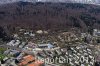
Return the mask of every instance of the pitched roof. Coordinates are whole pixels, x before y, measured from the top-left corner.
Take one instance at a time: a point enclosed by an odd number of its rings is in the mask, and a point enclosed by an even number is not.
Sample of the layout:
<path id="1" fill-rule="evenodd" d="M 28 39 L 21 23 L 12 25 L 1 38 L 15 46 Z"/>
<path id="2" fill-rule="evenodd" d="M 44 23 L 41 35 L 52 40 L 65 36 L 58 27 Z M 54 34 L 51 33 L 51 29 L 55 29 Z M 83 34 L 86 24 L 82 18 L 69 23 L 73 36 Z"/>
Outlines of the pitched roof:
<path id="1" fill-rule="evenodd" d="M 29 64 L 26 66 L 37 66 L 33 63 Z"/>
<path id="2" fill-rule="evenodd" d="M 29 55 L 22 58 L 24 59 L 19 63 L 19 66 L 22 66 L 28 64 L 30 62 L 35 60 L 35 57 L 31 56 L 33 55 Z"/>
<path id="3" fill-rule="evenodd" d="M 23 57 L 24 60 L 31 61 L 35 60 L 35 57 L 31 56 L 33 55 L 30 55 Z"/>

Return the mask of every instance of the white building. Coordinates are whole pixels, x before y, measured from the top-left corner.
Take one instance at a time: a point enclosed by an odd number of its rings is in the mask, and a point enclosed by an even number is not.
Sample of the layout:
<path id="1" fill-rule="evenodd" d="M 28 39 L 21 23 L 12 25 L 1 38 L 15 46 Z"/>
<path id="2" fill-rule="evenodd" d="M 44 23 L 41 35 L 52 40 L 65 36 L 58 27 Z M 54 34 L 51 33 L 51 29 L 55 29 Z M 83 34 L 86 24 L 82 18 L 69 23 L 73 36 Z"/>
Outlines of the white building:
<path id="1" fill-rule="evenodd" d="M 96 36 L 100 36 L 100 30 L 94 29 L 93 31 L 93 35 Z"/>

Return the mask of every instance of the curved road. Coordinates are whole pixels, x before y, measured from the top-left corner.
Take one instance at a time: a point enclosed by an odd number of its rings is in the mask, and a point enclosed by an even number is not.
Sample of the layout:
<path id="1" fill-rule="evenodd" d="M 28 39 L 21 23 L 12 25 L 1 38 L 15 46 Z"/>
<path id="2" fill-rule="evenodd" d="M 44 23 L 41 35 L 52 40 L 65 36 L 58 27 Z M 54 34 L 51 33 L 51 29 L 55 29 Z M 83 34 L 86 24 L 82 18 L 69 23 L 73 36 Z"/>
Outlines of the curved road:
<path id="1" fill-rule="evenodd" d="M 16 50 L 22 52 L 29 54 L 34 55 L 34 53 L 26 50 L 24 50 L 21 48 L 16 47 L 14 46 L 4 45 L 0 45 L 0 47 L 8 48 Z"/>

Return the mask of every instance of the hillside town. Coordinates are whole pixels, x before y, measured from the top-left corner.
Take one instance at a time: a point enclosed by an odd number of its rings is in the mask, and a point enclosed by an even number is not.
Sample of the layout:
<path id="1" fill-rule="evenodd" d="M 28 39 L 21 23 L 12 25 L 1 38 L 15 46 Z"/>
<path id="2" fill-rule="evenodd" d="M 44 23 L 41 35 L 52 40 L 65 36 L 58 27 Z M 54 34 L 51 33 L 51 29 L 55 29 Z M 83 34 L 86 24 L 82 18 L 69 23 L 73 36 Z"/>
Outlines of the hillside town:
<path id="1" fill-rule="evenodd" d="M 100 0 L 0 0 L 0 66 L 100 66 Z"/>
<path id="2" fill-rule="evenodd" d="M 47 30 L 40 30 L 34 31 L 26 29 L 19 28 L 18 31 L 17 31 L 14 33 L 12 35 L 14 39 L 8 42 L 3 45 L 0 45 L 0 66 L 100 66 L 100 30 L 96 29 L 93 29 L 93 33 L 92 35 L 88 33 L 83 33 L 74 29 L 74 28 L 69 31 L 64 31 L 54 32 Z"/>

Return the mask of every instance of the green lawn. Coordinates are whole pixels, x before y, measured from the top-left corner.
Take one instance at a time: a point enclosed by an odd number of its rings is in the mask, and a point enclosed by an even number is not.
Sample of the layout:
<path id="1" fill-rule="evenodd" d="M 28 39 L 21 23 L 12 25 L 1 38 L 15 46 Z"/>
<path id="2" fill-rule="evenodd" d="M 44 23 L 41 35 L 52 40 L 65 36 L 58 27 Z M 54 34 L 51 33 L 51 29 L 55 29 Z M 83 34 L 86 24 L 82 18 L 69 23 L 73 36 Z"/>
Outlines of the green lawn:
<path id="1" fill-rule="evenodd" d="M 3 54 L 6 49 L 7 48 L 4 48 L 0 47 L 0 54 Z"/>
<path id="2" fill-rule="evenodd" d="M 4 59 L 6 56 L 3 54 L 6 49 L 7 48 L 1 48 L 0 46 L 0 60 Z"/>
<path id="3" fill-rule="evenodd" d="M 0 60 L 4 59 L 6 56 L 4 54 L 0 54 Z"/>

